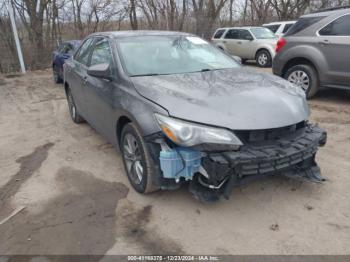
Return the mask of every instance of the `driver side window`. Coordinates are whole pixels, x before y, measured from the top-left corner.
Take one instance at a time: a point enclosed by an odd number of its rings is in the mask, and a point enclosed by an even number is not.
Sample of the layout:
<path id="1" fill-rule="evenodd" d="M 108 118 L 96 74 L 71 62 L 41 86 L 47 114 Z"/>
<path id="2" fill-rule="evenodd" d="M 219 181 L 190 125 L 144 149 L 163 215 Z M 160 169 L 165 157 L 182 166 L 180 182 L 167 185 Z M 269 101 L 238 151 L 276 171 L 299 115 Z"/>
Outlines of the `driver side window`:
<path id="1" fill-rule="evenodd" d="M 101 40 L 97 40 L 93 49 L 91 59 L 90 66 L 106 63 L 112 66 L 112 54 L 111 52 L 109 43 L 107 39 L 99 39 Z"/>
<path id="2" fill-rule="evenodd" d="M 82 64 L 87 65 L 90 52 L 91 48 L 90 48 L 93 42 L 93 38 L 89 38 L 84 42 L 79 50 L 76 54 L 74 58 L 77 61 Z"/>
<path id="3" fill-rule="evenodd" d="M 249 31 L 247 30 L 240 30 L 239 37 L 239 39 L 244 40 L 252 40 L 253 38 L 253 37 Z"/>

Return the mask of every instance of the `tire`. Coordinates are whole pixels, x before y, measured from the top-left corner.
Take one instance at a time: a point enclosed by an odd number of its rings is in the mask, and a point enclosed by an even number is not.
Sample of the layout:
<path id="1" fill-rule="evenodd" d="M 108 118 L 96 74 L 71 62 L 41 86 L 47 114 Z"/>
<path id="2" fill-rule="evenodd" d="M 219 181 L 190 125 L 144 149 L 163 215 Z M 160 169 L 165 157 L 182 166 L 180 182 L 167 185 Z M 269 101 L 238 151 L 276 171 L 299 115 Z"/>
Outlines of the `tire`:
<path id="1" fill-rule="evenodd" d="M 272 65 L 272 59 L 271 55 L 269 51 L 265 49 L 258 51 L 256 55 L 256 62 L 258 66 L 264 68 L 273 66 Z"/>
<path id="2" fill-rule="evenodd" d="M 121 134 L 120 146 L 122 154 L 124 166 L 126 173 L 130 183 L 135 190 L 140 193 L 147 194 L 159 190 L 159 188 L 155 186 L 153 182 L 154 178 L 155 170 L 154 164 L 147 147 L 145 142 L 140 132 L 136 126 L 132 123 L 127 123 L 124 127 Z"/>
<path id="3" fill-rule="evenodd" d="M 296 65 L 288 69 L 284 76 L 284 78 L 290 82 L 295 84 L 301 87 L 305 91 L 307 98 L 312 98 L 318 92 L 319 86 L 319 80 L 318 75 L 316 70 L 313 66 L 304 64 L 300 65 Z"/>
<path id="4" fill-rule="evenodd" d="M 58 70 L 59 70 L 57 66 L 55 64 L 53 67 L 53 78 L 55 83 L 58 84 L 63 82 L 63 80 L 60 76 Z"/>
<path id="5" fill-rule="evenodd" d="M 66 94 L 68 105 L 69 111 L 71 118 L 72 119 L 74 123 L 79 124 L 85 122 L 84 118 L 79 114 L 76 106 L 71 92 L 69 88 L 66 90 Z"/>

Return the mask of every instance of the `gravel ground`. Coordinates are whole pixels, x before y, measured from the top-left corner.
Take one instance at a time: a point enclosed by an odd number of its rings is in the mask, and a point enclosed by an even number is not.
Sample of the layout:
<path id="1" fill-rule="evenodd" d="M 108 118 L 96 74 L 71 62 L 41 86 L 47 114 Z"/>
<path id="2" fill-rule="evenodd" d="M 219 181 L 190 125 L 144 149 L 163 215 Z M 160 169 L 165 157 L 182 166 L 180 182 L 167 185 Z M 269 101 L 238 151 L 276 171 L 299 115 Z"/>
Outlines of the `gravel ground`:
<path id="1" fill-rule="evenodd" d="M 0 76 L 0 221 L 17 208 L 24 205 L 25 209 L 0 226 L 0 254 L 162 254 L 350 254 L 350 174 L 350 93 L 336 90 L 326 90 L 310 102 L 312 114 L 311 120 L 318 123 L 328 131 L 329 138 L 327 146 L 321 149 L 317 159 L 323 173 L 329 180 L 323 184 L 304 183 L 278 177 L 256 182 L 235 190 L 230 200 L 224 200 L 207 206 L 193 199 L 186 187 L 177 191 L 161 192 L 145 196 L 136 193 L 131 189 L 124 173 L 120 154 L 87 124 L 76 125 L 70 120 L 62 86 L 53 84 L 50 71 L 38 71 L 22 76 Z"/>

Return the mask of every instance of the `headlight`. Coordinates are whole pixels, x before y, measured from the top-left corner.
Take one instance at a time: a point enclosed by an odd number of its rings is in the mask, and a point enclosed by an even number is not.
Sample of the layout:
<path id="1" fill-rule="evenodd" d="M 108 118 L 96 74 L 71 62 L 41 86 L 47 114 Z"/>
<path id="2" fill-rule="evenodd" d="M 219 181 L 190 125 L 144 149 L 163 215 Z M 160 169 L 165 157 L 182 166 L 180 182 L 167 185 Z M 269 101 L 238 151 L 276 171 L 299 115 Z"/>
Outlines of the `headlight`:
<path id="1" fill-rule="evenodd" d="M 179 145 L 188 147 L 203 144 L 208 144 L 229 145 L 236 146 L 237 150 L 243 144 L 233 133 L 225 129 L 219 128 L 210 127 L 202 125 L 191 123 L 173 118 L 164 116 L 159 114 L 155 114 L 155 117 L 165 135 L 171 140 L 175 143 Z"/>

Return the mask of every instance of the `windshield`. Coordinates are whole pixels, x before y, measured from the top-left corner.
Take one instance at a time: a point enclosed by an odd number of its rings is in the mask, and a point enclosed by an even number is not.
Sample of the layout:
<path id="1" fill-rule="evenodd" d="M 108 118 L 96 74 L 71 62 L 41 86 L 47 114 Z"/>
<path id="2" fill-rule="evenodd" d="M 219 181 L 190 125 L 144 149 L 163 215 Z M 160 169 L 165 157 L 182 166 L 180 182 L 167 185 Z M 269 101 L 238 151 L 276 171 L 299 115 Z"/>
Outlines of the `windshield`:
<path id="1" fill-rule="evenodd" d="M 185 36 L 143 36 L 139 37 L 129 37 L 118 41 L 118 48 L 124 68 L 130 76 L 156 75 L 189 73 L 232 68 L 237 68 L 241 66 L 232 58 L 199 37 Z"/>
<path id="2" fill-rule="evenodd" d="M 261 27 L 262 28 L 252 28 L 250 29 L 251 31 L 257 39 L 275 39 L 276 37 L 274 33 L 269 29 Z"/>

